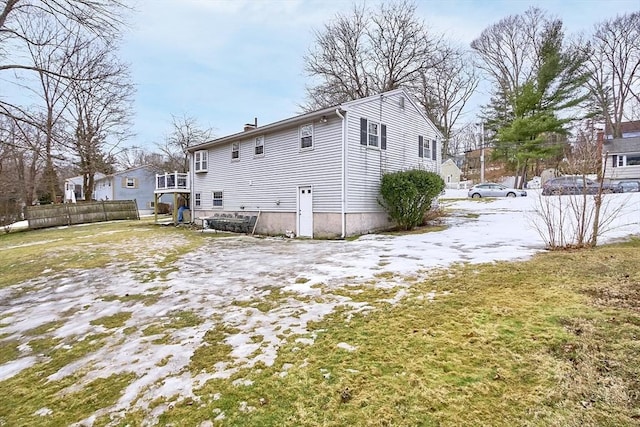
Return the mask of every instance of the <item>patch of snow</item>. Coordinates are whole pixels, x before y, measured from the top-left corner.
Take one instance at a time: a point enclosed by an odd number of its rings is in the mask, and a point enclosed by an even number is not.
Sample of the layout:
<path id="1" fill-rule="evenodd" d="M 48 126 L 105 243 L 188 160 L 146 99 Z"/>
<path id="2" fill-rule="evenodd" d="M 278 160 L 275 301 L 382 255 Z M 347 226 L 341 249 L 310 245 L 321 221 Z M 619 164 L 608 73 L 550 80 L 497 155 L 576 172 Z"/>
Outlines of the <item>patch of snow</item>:
<path id="1" fill-rule="evenodd" d="M 10 361 L 0 366 L 0 381 L 3 381 L 12 377 L 19 373 L 23 370 L 28 368 L 34 365 L 37 361 L 37 357 L 33 356 L 29 356 Z"/>
<path id="2" fill-rule="evenodd" d="M 258 363 L 273 366 L 281 346 L 293 341 L 299 346 L 315 344 L 316 335 L 308 332 L 308 324 L 322 319 L 339 308 L 347 322 L 353 315 L 365 315 L 375 308 L 369 302 L 355 302 L 344 293 L 345 288 L 374 286 L 389 289 L 400 288 L 389 302 L 396 303 L 407 296 L 411 285 L 401 279 L 409 276 L 416 282 L 428 278 L 431 273 L 458 263 L 479 263 L 526 259 L 544 249 L 544 243 L 532 225 L 537 197 L 533 190 L 529 197 L 486 201 L 441 200 L 441 205 L 455 212 L 444 220 L 448 228 L 439 232 L 396 236 L 370 234 L 353 241 L 260 239 L 244 236 L 203 240 L 200 247 L 172 264 L 176 271 L 154 279 L 162 271 L 157 265 L 163 258 L 163 249 L 184 242 L 184 236 L 150 241 L 143 233 L 119 246 L 94 244 L 89 238 L 82 245 L 115 254 L 127 250 L 136 255 L 133 261 L 90 270 L 67 270 L 51 276 L 47 274 L 0 290 L 0 315 L 4 339 L 18 339 L 26 357 L 0 365 L 0 380 L 9 378 L 38 362 L 25 345 L 35 337 L 22 334 L 48 323 L 59 322 L 59 326 L 41 336 L 61 339 L 61 348 L 71 348 L 78 342 L 89 339 L 101 343 L 98 349 L 63 367 L 48 378 L 52 381 L 78 374 L 81 379 L 62 393 L 80 389 L 93 380 L 123 373 L 136 373 L 136 378 L 125 388 L 117 403 L 94 413 L 86 422 L 106 414 L 113 416 L 132 410 L 147 410 L 154 399 L 196 399 L 194 392 L 212 378 L 225 379 Z M 640 193 L 607 195 L 608 200 L 624 202 L 624 210 L 599 241 L 604 243 L 639 233 Z M 222 343 L 231 346 L 230 360 L 214 361 L 198 373 L 192 375 L 188 367 L 196 350 L 207 343 L 204 335 L 215 327 L 227 332 Z M 126 311 L 132 315 L 123 326 L 111 329 L 91 324 L 94 320 Z M 168 328 L 175 311 L 193 312 L 203 323 L 180 328 Z M 263 301 L 274 289 L 295 294 L 280 301 L 265 312 L 247 305 Z M 105 297 L 125 295 L 132 292 L 158 296 L 156 301 L 119 300 Z M 153 424 L 167 407 L 160 404 L 150 412 L 149 423 Z M 433 290 L 422 297 L 430 301 L 448 293 Z M 148 337 L 143 331 L 149 327 L 157 327 L 163 334 Z M 382 264 L 393 280 L 376 276 Z M 306 283 L 294 283 L 303 266 Z M 105 331 L 109 336 L 96 341 L 95 334 Z M 329 371 L 323 371 L 324 378 L 331 378 Z"/>
<path id="3" fill-rule="evenodd" d="M 341 349 L 345 350 L 349 352 L 353 352 L 353 351 L 357 350 L 357 347 L 353 346 L 343 342 L 341 342 L 336 345 L 336 346 Z"/>
<path id="4" fill-rule="evenodd" d="M 239 411 L 245 413 L 247 413 L 255 411 L 256 408 L 253 406 L 248 405 L 248 402 L 244 401 L 243 401 L 239 403 Z"/>
<path id="5" fill-rule="evenodd" d="M 44 407 L 43 407 L 34 412 L 34 415 L 41 416 L 49 416 L 49 415 L 53 414 L 53 412 L 50 408 Z"/>
<path id="6" fill-rule="evenodd" d="M 237 379 L 232 382 L 232 384 L 235 386 L 249 386 L 253 385 L 253 381 L 249 379 Z"/>

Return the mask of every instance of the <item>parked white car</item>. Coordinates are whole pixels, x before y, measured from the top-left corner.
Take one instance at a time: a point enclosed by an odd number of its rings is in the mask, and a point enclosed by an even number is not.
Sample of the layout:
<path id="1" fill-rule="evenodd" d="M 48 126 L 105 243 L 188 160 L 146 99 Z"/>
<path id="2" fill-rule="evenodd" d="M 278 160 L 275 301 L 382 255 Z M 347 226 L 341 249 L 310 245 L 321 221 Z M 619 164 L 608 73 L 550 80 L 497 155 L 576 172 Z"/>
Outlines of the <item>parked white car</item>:
<path id="1" fill-rule="evenodd" d="M 468 191 L 468 197 L 474 198 L 489 197 L 522 197 L 527 196 L 527 192 L 524 190 L 516 189 L 507 187 L 503 185 L 494 183 L 482 183 L 474 186 Z"/>

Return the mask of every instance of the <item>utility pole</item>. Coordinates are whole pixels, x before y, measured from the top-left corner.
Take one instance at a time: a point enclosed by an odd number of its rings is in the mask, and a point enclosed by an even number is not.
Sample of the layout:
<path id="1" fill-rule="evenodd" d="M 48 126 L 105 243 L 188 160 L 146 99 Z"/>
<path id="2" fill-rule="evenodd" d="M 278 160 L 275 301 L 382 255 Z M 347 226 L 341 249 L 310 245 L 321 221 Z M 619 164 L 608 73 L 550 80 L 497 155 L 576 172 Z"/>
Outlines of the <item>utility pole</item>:
<path id="1" fill-rule="evenodd" d="M 481 183 L 485 181 L 485 157 L 484 148 L 485 144 L 484 127 L 484 123 L 482 122 L 480 123 L 476 123 L 477 126 L 480 126 L 480 150 L 481 148 L 480 157 L 480 181 Z"/>

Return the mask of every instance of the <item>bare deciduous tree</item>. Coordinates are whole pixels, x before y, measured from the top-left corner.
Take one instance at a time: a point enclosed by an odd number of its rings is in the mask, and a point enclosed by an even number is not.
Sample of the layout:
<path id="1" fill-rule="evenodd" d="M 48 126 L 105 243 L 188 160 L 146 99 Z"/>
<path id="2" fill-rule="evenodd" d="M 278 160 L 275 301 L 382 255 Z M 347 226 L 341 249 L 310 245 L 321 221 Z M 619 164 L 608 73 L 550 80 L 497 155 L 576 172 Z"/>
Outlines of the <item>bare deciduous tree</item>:
<path id="1" fill-rule="evenodd" d="M 0 225 L 4 226 L 6 232 L 10 231 L 10 225 L 21 217 L 21 208 L 23 204 L 31 205 L 36 197 L 36 186 L 45 164 L 42 154 L 45 138 L 43 133 L 39 127 L 29 125 L 23 121 L 16 120 L 6 117 L 0 116 Z"/>
<path id="2" fill-rule="evenodd" d="M 588 194 L 586 185 L 582 194 L 574 195 L 544 196 L 540 195 L 536 207 L 535 214 L 531 222 L 534 227 L 545 241 L 548 249 L 583 248 L 596 246 L 599 238 L 605 233 L 611 230 L 614 220 L 618 217 L 628 200 L 619 199 L 614 202 L 605 195 L 601 182 L 596 194 Z M 578 130 L 578 138 L 567 158 L 561 165 L 560 169 L 562 173 L 575 176 L 579 179 L 586 180 L 588 174 L 595 170 L 601 162 L 601 156 L 596 139 L 596 133 L 588 125 Z"/>
<path id="3" fill-rule="evenodd" d="M 205 128 L 201 126 L 195 118 L 184 115 L 180 117 L 172 115 L 172 131 L 166 138 L 164 144 L 159 147 L 161 151 L 166 157 L 165 170 L 169 171 L 186 172 L 189 170 L 188 156 L 187 148 L 200 144 L 212 139 L 214 132 L 212 128 Z"/>
<path id="4" fill-rule="evenodd" d="M 479 138 L 477 126 L 475 123 L 468 123 L 461 126 L 450 132 L 449 145 L 449 155 L 453 156 L 480 148 L 481 138 Z"/>
<path id="5" fill-rule="evenodd" d="M 26 90 L 34 93 L 41 101 L 42 108 L 41 121 L 34 118 L 20 120 L 35 126 L 40 126 L 45 139 L 43 155 L 46 161 L 45 172 L 41 178 L 45 181 L 39 187 L 44 191 L 40 195 L 42 199 L 55 201 L 59 191 L 59 181 L 53 158 L 59 137 L 57 130 L 62 127 L 63 115 L 69 100 L 68 86 L 69 80 L 60 76 L 70 72 L 69 67 L 71 59 L 81 50 L 88 48 L 88 43 L 59 26 L 57 23 L 47 19 L 42 12 L 37 12 L 29 22 L 21 24 L 21 32 L 28 35 L 33 42 L 27 46 L 31 62 L 39 70 L 35 74 L 38 80 L 38 85 L 23 85 Z M 42 70 L 51 70 L 51 74 Z"/>
<path id="6" fill-rule="evenodd" d="M 461 49 L 449 47 L 440 49 L 437 54 L 440 58 L 433 67 L 426 69 L 422 74 L 422 81 L 420 86 L 418 99 L 430 120 L 437 126 L 444 136 L 442 148 L 444 155 L 452 155 L 458 152 L 449 148 L 453 133 L 453 129 L 460 118 L 466 105 L 478 86 L 479 78 L 467 53 Z"/>
<path id="7" fill-rule="evenodd" d="M 165 171 L 165 157 L 162 153 L 150 152 L 142 148 L 136 147 L 128 147 L 117 154 L 116 159 L 118 168 L 124 170 L 141 166 L 150 166 L 158 173 Z"/>
<path id="8" fill-rule="evenodd" d="M 81 77 L 71 81 L 69 85 L 70 97 L 68 112 L 68 120 L 75 133 L 69 138 L 69 146 L 76 157 L 82 174 L 85 194 L 89 195 L 93 193 L 95 173 L 100 172 L 111 172 L 116 148 L 130 136 L 131 101 L 134 90 L 130 81 L 128 68 L 112 56 L 113 47 L 108 43 L 99 43 L 94 40 L 89 47 L 76 52 L 70 65 L 70 74 Z"/>
<path id="9" fill-rule="evenodd" d="M 508 95 L 517 93 L 523 84 L 533 78 L 540 65 L 541 55 L 540 53 L 547 29 L 553 22 L 541 9 L 532 7 L 520 15 L 513 15 L 502 19 L 484 30 L 478 38 L 471 42 L 471 46 L 478 56 L 477 66 L 485 72 L 496 88 L 494 92 L 505 94 L 508 101 Z"/>
<path id="10" fill-rule="evenodd" d="M 382 3 L 378 12 L 363 6 L 354 6 L 352 13 L 348 15 L 338 14 L 332 22 L 325 25 L 324 29 L 315 33 L 315 45 L 305 57 L 306 71 L 318 83 L 307 88 L 308 102 L 304 109 L 309 110 L 325 107 L 402 87 L 419 87 L 421 80 L 421 75 L 436 63 L 436 52 L 440 43 L 440 38 L 431 35 L 422 21 L 416 15 L 416 5 L 408 0 L 389 4 Z"/>
<path id="11" fill-rule="evenodd" d="M 634 12 L 604 21 L 596 25 L 595 33 L 590 44 L 591 55 L 587 65 L 591 78 L 588 82 L 589 87 L 608 127 L 616 138 L 622 137 L 621 125 L 625 118 L 625 114 L 631 112 L 631 108 L 627 108 L 629 101 L 640 102 L 640 12 Z"/>
<path id="12" fill-rule="evenodd" d="M 27 60 L 29 50 L 36 48 L 41 49 L 47 46 L 55 47 L 63 39 L 80 31 L 89 33 L 96 37 L 112 42 L 119 36 L 119 32 L 124 23 L 122 18 L 124 11 L 129 8 L 124 0 L 6 0 L 0 7 L 0 72 L 7 83 L 13 84 L 25 78 L 25 73 L 43 73 L 67 79 L 77 78 L 58 68 L 52 68 Z M 34 36 L 33 32 L 27 31 L 34 27 L 30 24 L 35 19 L 47 22 L 46 28 L 57 28 L 58 32 L 48 39 Z M 20 101 L 0 99 L 0 114 L 13 115 Z"/>

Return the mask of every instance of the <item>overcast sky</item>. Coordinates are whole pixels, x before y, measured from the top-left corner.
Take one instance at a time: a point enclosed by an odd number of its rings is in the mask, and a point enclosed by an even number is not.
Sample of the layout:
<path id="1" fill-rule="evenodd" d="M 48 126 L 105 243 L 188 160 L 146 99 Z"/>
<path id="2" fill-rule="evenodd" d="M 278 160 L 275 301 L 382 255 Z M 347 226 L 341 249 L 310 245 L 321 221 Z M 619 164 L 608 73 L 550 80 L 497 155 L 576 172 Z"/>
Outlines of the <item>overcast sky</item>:
<path id="1" fill-rule="evenodd" d="M 213 127 L 216 136 L 223 136 L 241 131 L 244 123 L 252 122 L 257 116 L 259 126 L 296 115 L 305 99 L 305 86 L 310 80 L 304 73 L 303 58 L 314 42 L 313 30 L 319 30 L 338 13 L 348 13 L 354 2 L 350 0 L 136 0 L 136 11 L 128 18 L 132 28 L 126 33 L 122 53 L 124 60 L 131 64 L 133 78 L 136 85 L 134 131 L 137 135 L 129 143 L 152 148 L 170 132 L 171 115 L 194 117 L 204 127 Z M 433 32 L 442 34 L 467 46 L 485 28 L 506 16 L 521 13 L 531 6 L 537 6 L 562 19 L 567 33 L 591 32 L 595 23 L 627 12 L 640 10 L 640 0 L 566 0 L 562 1 L 486 0 L 418 0 L 418 14 Z M 480 93 L 474 100 L 474 104 L 485 102 L 486 97 Z M 473 121 L 474 110 L 469 112 L 468 121 Z M 378 4 L 369 0 L 368 5 Z"/>

